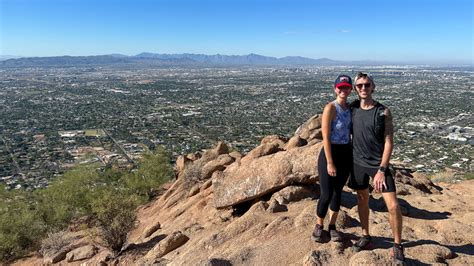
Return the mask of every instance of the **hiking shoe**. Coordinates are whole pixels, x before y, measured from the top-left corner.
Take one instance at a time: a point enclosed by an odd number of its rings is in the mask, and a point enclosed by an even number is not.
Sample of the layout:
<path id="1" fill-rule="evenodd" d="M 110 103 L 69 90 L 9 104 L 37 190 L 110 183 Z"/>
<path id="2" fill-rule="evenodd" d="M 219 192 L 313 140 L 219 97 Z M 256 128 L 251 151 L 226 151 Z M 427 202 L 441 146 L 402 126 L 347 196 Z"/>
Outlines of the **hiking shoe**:
<path id="1" fill-rule="evenodd" d="M 318 224 L 316 224 L 315 228 L 312 234 L 312 239 L 317 242 L 322 242 L 323 228 L 323 226 Z"/>
<path id="2" fill-rule="evenodd" d="M 405 261 L 404 250 L 403 246 L 400 244 L 394 244 L 394 245 L 391 250 L 390 255 L 393 259 L 394 263 L 397 265 L 406 265 Z"/>
<path id="3" fill-rule="evenodd" d="M 353 250 L 356 252 L 358 252 L 362 250 L 367 250 L 372 248 L 371 236 L 367 236 L 369 235 L 365 236 L 362 236 L 353 246 Z"/>
<path id="4" fill-rule="evenodd" d="M 338 231 L 335 229 L 330 229 L 329 232 L 331 240 L 332 241 L 337 242 L 341 242 L 342 240 L 342 234 Z"/>

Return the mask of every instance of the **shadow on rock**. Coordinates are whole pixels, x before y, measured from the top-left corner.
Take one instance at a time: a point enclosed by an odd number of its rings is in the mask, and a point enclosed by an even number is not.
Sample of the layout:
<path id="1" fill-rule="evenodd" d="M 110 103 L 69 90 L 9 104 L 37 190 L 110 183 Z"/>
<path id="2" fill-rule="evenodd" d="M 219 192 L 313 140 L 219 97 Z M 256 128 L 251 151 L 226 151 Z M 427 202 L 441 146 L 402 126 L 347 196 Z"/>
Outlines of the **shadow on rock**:
<path id="1" fill-rule="evenodd" d="M 125 254 L 130 252 L 137 253 L 141 253 L 146 252 L 153 248 L 157 243 L 164 239 L 168 235 L 162 234 L 155 236 L 147 241 L 142 243 L 137 243 L 139 244 L 132 243 L 128 245 L 121 250 L 117 256 Z"/>
<path id="2" fill-rule="evenodd" d="M 399 203 L 403 216 L 419 219 L 428 220 L 439 220 L 448 219 L 452 213 L 450 212 L 434 212 L 423 209 L 420 209 L 411 205 L 405 199 L 398 198 Z M 382 212 L 388 212 L 384 201 L 382 197 L 378 199 L 376 199 L 371 196 L 371 198 L 369 201 L 369 206 L 372 210 Z"/>
<path id="3" fill-rule="evenodd" d="M 432 240 L 418 240 L 414 241 L 408 242 L 403 245 L 406 247 L 413 247 L 422 245 L 433 244 L 441 246 L 448 248 L 456 254 L 463 254 L 467 255 L 472 256 L 474 255 L 474 245 L 472 244 L 467 244 L 459 246 L 442 244 L 436 241 Z"/>
<path id="4" fill-rule="evenodd" d="M 341 205 L 349 209 L 350 209 L 357 205 L 357 196 L 354 194 L 349 192 L 343 191 L 342 190 L 341 199 Z"/>

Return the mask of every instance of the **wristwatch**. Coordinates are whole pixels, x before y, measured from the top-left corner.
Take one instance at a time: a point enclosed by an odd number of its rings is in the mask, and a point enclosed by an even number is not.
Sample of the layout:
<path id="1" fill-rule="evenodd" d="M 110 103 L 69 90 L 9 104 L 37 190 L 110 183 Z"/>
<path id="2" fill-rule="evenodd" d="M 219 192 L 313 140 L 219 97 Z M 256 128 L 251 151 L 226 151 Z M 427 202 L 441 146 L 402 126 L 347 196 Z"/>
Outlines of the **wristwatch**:
<path id="1" fill-rule="evenodd" d="M 383 173 L 386 173 L 384 172 L 388 169 L 386 167 L 380 166 L 378 170 L 379 171 Z"/>

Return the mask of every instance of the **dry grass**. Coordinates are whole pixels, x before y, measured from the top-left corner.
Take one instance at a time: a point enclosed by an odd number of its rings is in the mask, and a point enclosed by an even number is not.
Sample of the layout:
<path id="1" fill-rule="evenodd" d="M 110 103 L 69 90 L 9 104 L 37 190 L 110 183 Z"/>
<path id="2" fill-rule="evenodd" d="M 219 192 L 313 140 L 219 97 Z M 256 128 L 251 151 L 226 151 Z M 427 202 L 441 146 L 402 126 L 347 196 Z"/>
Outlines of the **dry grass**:
<path id="1" fill-rule="evenodd" d="M 431 181 L 436 183 L 439 182 L 447 182 L 447 183 L 455 181 L 460 179 L 459 173 L 454 170 L 448 168 L 443 171 L 434 174 L 429 177 L 431 180 Z"/>
<path id="2" fill-rule="evenodd" d="M 58 252 L 63 248 L 69 245 L 76 239 L 75 237 L 70 235 L 67 231 L 60 231 L 58 232 L 50 233 L 49 232 L 47 237 L 46 238 L 42 240 L 41 245 L 39 252 L 40 254 L 44 256 L 48 254 L 53 254 Z"/>

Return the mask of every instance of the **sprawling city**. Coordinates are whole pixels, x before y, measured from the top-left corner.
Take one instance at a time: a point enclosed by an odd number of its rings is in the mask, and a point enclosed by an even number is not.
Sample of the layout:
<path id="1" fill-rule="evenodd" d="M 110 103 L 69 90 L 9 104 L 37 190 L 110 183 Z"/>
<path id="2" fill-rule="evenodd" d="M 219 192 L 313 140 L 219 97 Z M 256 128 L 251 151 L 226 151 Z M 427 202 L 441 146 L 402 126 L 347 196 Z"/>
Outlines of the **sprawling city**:
<path id="1" fill-rule="evenodd" d="M 178 155 L 201 151 L 220 141 L 226 142 L 232 149 L 245 153 L 257 145 L 263 136 L 275 134 L 290 137 L 298 127 L 314 114 L 322 113 L 323 105 L 334 98 L 332 84 L 338 74 L 343 73 L 353 76 L 359 71 L 369 72 L 376 80 L 375 98 L 392 109 L 396 131 L 394 152 L 391 160 L 430 174 L 449 168 L 461 172 L 473 172 L 474 125 L 472 68 L 439 68 L 423 66 L 349 66 L 345 67 L 325 66 L 292 67 L 284 66 L 153 66 L 93 65 L 64 67 L 0 67 L 0 181 L 9 189 L 33 189 L 47 186 L 52 177 L 59 175 L 74 165 L 91 163 L 112 164 L 127 168 L 133 167 L 144 152 L 162 144 L 174 159 Z M 353 92 L 351 99 L 357 98 Z"/>

